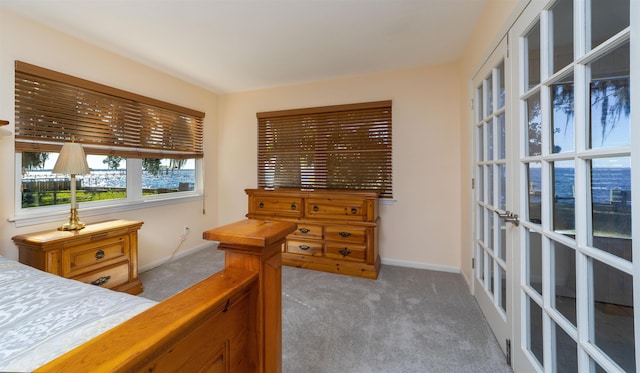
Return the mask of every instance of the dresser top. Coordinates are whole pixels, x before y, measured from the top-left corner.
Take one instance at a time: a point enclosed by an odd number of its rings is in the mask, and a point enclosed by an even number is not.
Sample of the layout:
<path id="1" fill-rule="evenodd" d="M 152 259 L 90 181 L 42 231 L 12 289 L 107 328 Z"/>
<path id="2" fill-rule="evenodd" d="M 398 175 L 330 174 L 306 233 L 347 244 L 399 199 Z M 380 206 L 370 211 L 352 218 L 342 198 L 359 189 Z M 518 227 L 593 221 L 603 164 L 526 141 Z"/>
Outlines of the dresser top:
<path id="1" fill-rule="evenodd" d="M 142 226 L 143 222 L 138 221 L 118 220 L 112 220 L 103 222 L 91 224 L 87 224 L 84 229 L 73 231 L 61 231 L 56 229 L 24 234 L 12 237 L 14 242 L 48 243 L 67 240 L 73 238 L 81 238 L 86 236 L 90 236 L 94 234 L 99 234 L 108 233 L 108 232 L 127 228 L 137 230 Z"/>

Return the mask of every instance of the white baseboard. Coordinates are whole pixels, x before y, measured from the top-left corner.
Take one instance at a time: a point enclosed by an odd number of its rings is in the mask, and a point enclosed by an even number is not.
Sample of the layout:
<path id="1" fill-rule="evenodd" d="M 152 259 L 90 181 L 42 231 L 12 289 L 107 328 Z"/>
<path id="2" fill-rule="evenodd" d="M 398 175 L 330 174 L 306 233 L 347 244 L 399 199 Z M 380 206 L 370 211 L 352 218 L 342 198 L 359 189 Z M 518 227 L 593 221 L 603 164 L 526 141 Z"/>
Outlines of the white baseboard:
<path id="1" fill-rule="evenodd" d="M 439 271 L 443 272 L 460 273 L 461 271 L 459 267 L 438 265 L 431 264 L 400 260 L 381 258 L 381 264 L 387 265 L 412 268 Z"/>
<path id="2" fill-rule="evenodd" d="M 161 259 L 145 265 L 138 268 L 140 273 L 147 271 L 164 264 L 168 262 L 173 259 L 177 259 L 194 253 L 203 249 L 208 248 L 215 249 L 218 243 L 214 242 L 207 242 L 184 251 L 180 251 L 175 255 L 171 257 Z"/>

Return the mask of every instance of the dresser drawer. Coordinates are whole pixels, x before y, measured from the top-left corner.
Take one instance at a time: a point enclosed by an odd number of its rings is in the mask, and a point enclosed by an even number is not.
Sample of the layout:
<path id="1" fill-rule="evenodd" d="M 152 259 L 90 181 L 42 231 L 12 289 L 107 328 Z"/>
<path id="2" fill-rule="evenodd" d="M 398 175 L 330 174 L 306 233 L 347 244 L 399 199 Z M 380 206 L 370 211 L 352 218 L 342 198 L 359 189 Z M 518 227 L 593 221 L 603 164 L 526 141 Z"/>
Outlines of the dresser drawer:
<path id="1" fill-rule="evenodd" d="M 366 235 L 366 228 L 346 226 L 326 226 L 325 229 L 325 236 L 324 236 L 327 241 L 338 241 L 346 243 L 353 243 L 364 244 Z"/>
<path id="2" fill-rule="evenodd" d="M 129 281 L 129 262 L 127 261 L 107 267 L 106 267 L 96 271 L 72 277 L 74 279 L 79 281 L 96 285 L 111 289 L 112 288 L 125 283 Z"/>
<path id="3" fill-rule="evenodd" d="M 250 196 L 249 201 L 249 214 L 284 217 L 302 217 L 302 198 L 279 196 Z"/>
<path id="4" fill-rule="evenodd" d="M 303 223 L 299 223 L 296 231 L 291 234 L 291 236 L 295 236 L 301 238 L 309 238 L 322 239 L 323 235 L 323 227 L 320 225 L 307 224 Z"/>
<path id="5" fill-rule="evenodd" d="M 286 251 L 289 253 L 300 254 L 314 256 L 323 256 L 323 246 L 322 241 L 308 240 L 309 241 L 303 240 L 287 239 L 286 247 Z"/>
<path id="6" fill-rule="evenodd" d="M 71 277 L 98 269 L 111 262 L 121 261 L 129 258 L 129 252 L 128 235 L 105 239 L 97 242 L 74 246 L 68 248 L 63 251 L 63 256 L 62 260 L 63 266 L 63 276 L 67 277 Z"/>
<path id="7" fill-rule="evenodd" d="M 364 246 L 333 243 L 328 242 L 326 245 L 325 256 L 330 258 L 346 260 L 357 261 L 366 261 L 366 247 Z"/>
<path id="8" fill-rule="evenodd" d="M 307 198 L 305 201 L 305 216 L 309 218 L 331 219 L 340 220 L 365 221 L 367 220 L 367 205 L 365 200 L 357 199 L 343 199 L 321 198 Z"/>

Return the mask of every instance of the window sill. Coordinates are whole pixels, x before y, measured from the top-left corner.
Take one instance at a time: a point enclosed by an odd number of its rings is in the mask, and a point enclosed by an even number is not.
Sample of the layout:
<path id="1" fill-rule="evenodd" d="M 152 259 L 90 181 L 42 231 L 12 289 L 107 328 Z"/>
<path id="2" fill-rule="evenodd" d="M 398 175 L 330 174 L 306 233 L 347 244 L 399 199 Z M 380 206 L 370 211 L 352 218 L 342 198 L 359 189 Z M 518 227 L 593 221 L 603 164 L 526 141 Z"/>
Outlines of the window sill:
<path id="1" fill-rule="evenodd" d="M 79 214 L 82 218 L 111 214 L 126 211 L 162 206 L 195 201 L 200 201 L 204 198 L 202 194 L 191 194 L 187 196 L 180 196 L 164 198 L 154 198 L 99 206 L 90 206 L 86 207 L 82 204 L 78 206 Z M 35 213 L 25 214 L 6 219 L 10 222 L 14 222 L 17 228 L 47 223 L 65 221 L 69 216 L 69 207 L 64 209 L 46 212 L 39 211 Z"/>

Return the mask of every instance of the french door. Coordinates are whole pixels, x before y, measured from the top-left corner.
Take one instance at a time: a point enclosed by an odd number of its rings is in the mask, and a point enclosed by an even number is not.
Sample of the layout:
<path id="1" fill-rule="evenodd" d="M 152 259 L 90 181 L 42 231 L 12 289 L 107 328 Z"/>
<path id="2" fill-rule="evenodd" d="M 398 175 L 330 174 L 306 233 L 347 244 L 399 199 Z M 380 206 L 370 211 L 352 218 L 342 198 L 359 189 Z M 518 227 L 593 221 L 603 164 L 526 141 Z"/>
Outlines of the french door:
<path id="1" fill-rule="evenodd" d="M 474 94 L 474 129 L 475 149 L 474 154 L 475 188 L 474 207 L 475 211 L 474 256 L 474 267 L 473 293 L 488 322 L 504 352 L 507 353 L 511 319 L 511 263 L 511 234 L 515 232 L 513 225 L 517 223 L 514 216 L 509 216 L 507 210 L 512 208 L 512 193 L 507 189 L 512 173 L 507 157 L 511 152 L 507 147 L 512 143 L 507 139 L 512 131 L 507 123 L 507 90 L 509 86 L 506 58 L 507 54 L 506 38 L 500 43 L 473 80 Z"/>
<path id="2" fill-rule="evenodd" d="M 640 121 L 637 111 L 640 94 L 632 89 L 639 86 L 640 61 L 637 41 L 640 17 L 640 3 L 636 0 L 559 0 L 531 2 L 508 33 L 512 48 L 511 68 L 515 70 L 510 99 L 513 106 L 512 121 L 518 133 L 513 183 L 521 222 L 514 255 L 513 320 L 513 366 L 515 371 L 574 372 L 628 372 L 640 370 L 640 361 L 637 343 L 640 333 L 638 304 L 640 300 L 640 245 L 633 237 L 640 237 L 640 208 L 631 201 L 638 196 L 639 184 Z"/>

